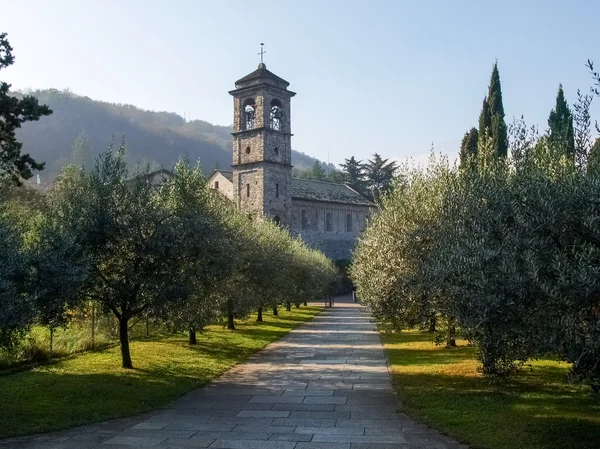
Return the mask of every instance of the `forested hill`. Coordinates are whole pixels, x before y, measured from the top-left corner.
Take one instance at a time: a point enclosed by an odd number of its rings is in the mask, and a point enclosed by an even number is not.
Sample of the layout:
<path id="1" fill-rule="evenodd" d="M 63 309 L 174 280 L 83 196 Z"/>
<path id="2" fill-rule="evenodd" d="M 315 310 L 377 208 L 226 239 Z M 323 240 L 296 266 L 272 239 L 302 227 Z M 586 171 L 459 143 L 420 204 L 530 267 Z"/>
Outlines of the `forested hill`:
<path id="1" fill-rule="evenodd" d="M 216 126 L 202 120 L 186 121 L 176 113 L 147 111 L 134 106 L 97 101 L 65 91 L 50 89 L 27 92 L 52 108 L 53 114 L 36 122 L 26 122 L 18 133 L 18 139 L 24 143 L 23 151 L 32 155 L 36 160 L 46 162 L 46 168 L 41 175 L 46 181 L 55 177 L 63 166 L 70 162 L 83 162 L 87 165 L 92 164 L 96 155 L 106 150 L 113 141 L 117 147 L 124 138 L 128 152 L 128 158 L 131 163 L 151 164 L 152 168 L 164 167 L 169 169 L 179 157 L 187 154 L 192 162 L 199 158 L 205 172 L 218 168 L 230 168 L 232 157 L 231 128 L 227 126 Z M 301 169 L 311 167 L 316 159 L 299 152 L 293 152 L 292 160 L 294 165 Z"/>

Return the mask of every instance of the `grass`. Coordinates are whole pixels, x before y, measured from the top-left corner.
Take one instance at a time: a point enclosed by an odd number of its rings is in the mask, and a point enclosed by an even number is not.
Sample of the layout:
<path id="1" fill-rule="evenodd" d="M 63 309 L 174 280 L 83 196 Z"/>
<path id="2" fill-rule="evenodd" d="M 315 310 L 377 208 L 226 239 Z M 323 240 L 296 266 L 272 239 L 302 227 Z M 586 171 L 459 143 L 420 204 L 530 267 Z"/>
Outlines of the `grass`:
<path id="1" fill-rule="evenodd" d="M 568 383 L 565 379 L 569 369 L 569 364 L 548 360 L 540 360 L 523 367 L 519 373 L 504 383 L 492 383 L 477 372 L 476 349 L 459 340 L 457 348 L 449 349 L 431 343 L 431 335 L 421 332 L 410 331 L 397 334 L 381 334 L 393 376 L 394 386 L 408 415 L 475 448 L 496 449 L 593 449 L 600 447 L 600 395 L 595 393 L 587 386 Z"/>
<path id="2" fill-rule="evenodd" d="M 103 420 L 135 414 L 164 406 L 185 393 L 209 382 L 224 372 L 319 313 L 321 309 L 316 307 L 303 307 L 289 312 L 280 309 L 278 318 L 265 313 L 263 323 L 256 323 L 253 315 L 246 322 L 236 322 L 237 331 L 230 331 L 221 326 L 211 326 L 202 334 L 198 334 L 198 345 L 188 345 L 186 335 L 170 335 L 130 342 L 134 370 L 121 369 L 120 349 L 116 347 L 96 352 L 87 352 L 27 371 L 0 377 L 0 437 L 4 437 L 50 431 Z"/>

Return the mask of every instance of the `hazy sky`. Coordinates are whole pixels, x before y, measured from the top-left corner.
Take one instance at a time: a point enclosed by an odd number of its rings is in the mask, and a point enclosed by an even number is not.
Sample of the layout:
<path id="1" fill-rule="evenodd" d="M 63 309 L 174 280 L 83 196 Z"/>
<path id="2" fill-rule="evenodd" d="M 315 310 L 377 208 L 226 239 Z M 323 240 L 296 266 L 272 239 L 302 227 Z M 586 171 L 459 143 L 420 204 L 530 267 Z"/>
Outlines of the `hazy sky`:
<path id="1" fill-rule="evenodd" d="M 304 0 L 300 1 L 152 0 L 82 0 L 68 1 L 0 0 L 0 31 L 8 32 L 17 63 L 0 75 L 16 88 L 65 88 L 94 99 L 131 104 L 147 109 L 191 113 L 191 117 L 223 125 L 232 124 L 232 99 L 227 93 L 238 79 L 257 68 L 259 43 L 265 42 L 267 68 L 290 82 L 290 88 L 299 94 L 292 100 L 293 147 L 310 155 L 337 163 L 353 155 L 363 160 L 376 151 L 388 158 L 427 154 L 433 142 L 437 150 L 455 155 L 464 132 L 476 124 L 494 60 L 498 60 L 508 121 L 523 114 L 528 123 L 545 126 L 560 81 L 564 85 L 568 102 L 574 102 L 577 89 L 588 90 L 591 80 L 584 65 L 588 57 L 600 64 L 599 1 L 504 0 L 500 1 L 453 0 L 371 1 Z"/>

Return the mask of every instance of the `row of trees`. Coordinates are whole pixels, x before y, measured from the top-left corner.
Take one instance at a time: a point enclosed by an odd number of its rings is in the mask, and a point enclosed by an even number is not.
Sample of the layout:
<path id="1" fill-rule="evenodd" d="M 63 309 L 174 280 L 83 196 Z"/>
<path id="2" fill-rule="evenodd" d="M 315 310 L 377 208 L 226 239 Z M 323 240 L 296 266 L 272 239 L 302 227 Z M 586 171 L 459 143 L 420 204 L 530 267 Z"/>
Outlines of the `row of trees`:
<path id="1" fill-rule="evenodd" d="M 193 167 L 183 160 L 174 167 L 173 176 L 154 186 L 144 173 L 129 174 L 122 146 L 119 151 L 103 153 L 92 170 L 71 166 L 64 170 L 59 179 L 45 195 L 34 195 L 35 203 L 23 201 L 23 188 L 13 188 L 11 194 L 0 202 L 0 238 L 3 249 L 0 277 L 0 346 L 8 347 L 16 345 L 32 324 L 41 324 L 53 328 L 67 324 L 73 310 L 88 306 L 91 300 L 104 312 L 111 313 L 118 319 L 123 368 L 132 368 L 128 334 L 129 324 L 133 317 L 147 316 L 165 323 L 171 328 L 189 332 L 190 343 L 194 343 L 196 332 L 226 316 L 229 329 L 235 329 L 235 319 L 247 316 L 253 310 L 285 304 L 288 308 L 309 298 L 324 296 L 337 277 L 334 265 L 322 254 L 309 248 L 269 221 L 249 218 L 208 187 L 198 165 Z"/>
<path id="2" fill-rule="evenodd" d="M 43 325 L 53 329 L 67 324 L 75 311 L 87 309 L 91 301 L 105 313 L 112 313 L 118 321 L 123 368 L 132 368 L 129 346 L 129 324 L 133 317 L 143 316 L 161 321 L 173 329 L 189 331 L 189 343 L 196 343 L 196 333 L 209 323 L 227 317 L 228 328 L 235 329 L 235 320 L 258 309 L 258 320 L 262 322 L 262 307 L 270 306 L 276 315 L 278 305 L 298 305 L 309 298 L 324 296 L 336 286 L 337 274 L 334 265 L 322 253 L 312 250 L 269 221 L 250 219 L 208 187 L 199 165 L 193 167 L 181 159 L 175 166 L 173 175 L 157 186 L 150 182 L 148 170 L 132 173 L 126 164 L 124 145 L 116 152 L 110 150 L 99 157 L 93 169 L 85 170 L 81 150 L 77 155 L 80 163 L 66 167 L 47 193 L 42 194 L 21 185 L 32 176 L 32 170 L 41 170 L 44 166 L 22 152 L 22 144 L 16 139 L 16 130 L 24 123 L 51 114 L 51 110 L 31 96 L 17 97 L 9 94 L 10 85 L 0 82 L 0 249 L 0 349 L 15 349 L 32 325 Z M 0 71 L 14 63 L 11 47 L 4 32 L 0 36 Z M 88 143 L 80 138 L 78 148 Z"/>
<path id="3" fill-rule="evenodd" d="M 444 324 L 448 345 L 453 345 L 456 329 L 478 346 L 483 372 L 488 375 L 507 376 L 528 359 L 553 354 L 571 363 L 574 379 L 600 382 L 600 187 L 599 140 L 592 144 L 589 108 L 594 93 L 580 94 L 571 117 L 560 90 L 556 108 L 550 113 L 549 130 L 542 136 L 519 120 L 508 127 L 504 127 L 498 71 L 495 65 L 490 86 L 488 121 L 478 139 L 465 139 L 474 151 L 461 153 L 461 167 L 451 166 L 446 159 L 433 157 L 425 170 L 405 169 L 402 182 L 396 184 L 393 192 L 383 197 L 381 211 L 371 222 L 357 249 L 350 272 L 359 294 L 378 317 L 396 328 Z M 589 63 L 596 85 L 600 87 L 600 79 Z"/>
<path id="4" fill-rule="evenodd" d="M 338 183 L 346 183 L 355 190 L 371 200 L 378 201 L 382 194 L 390 190 L 398 168 L 396 162 L 388 159 L 383 159 L 379 154 L 375 153 L 371 159 L 364 163 L 354 157 L 345 160 L 340 166 L 342 170 L 334 170 L 327 174 L 321 163 L 316 161 L 311 168 L 294 172 L 294 176 L 301 178 Z"/>

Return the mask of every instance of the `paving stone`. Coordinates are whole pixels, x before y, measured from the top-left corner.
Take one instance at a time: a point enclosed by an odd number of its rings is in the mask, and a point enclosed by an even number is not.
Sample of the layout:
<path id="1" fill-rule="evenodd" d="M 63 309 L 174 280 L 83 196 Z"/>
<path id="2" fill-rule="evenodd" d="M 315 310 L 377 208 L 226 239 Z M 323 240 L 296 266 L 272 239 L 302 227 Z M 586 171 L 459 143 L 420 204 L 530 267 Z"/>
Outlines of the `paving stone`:
<path id="1" fill-rule="evenodd" d="M 239 410 L 237 411 L 244 410 L 269 410 L 274 404 L 268 404 L 244 403 L 242 404 L 238 402 L 218 402 L 211 410 Z"/>
<path id="2" fill-rule="evenodd" d="M 361 435 L 365 434 L 365 429 L 361 427 L 309 427 L 299 426 L 295 428 L 295 433 L 308 434 L 346 434 Z"/>
<path id="3" fill-rule="evenodd" d="M 170 424 L 167 422 L 160 422 L 146 421 L 141 423 L 140 423 L 132 427 L 132 429 L 157 430 L 162 429 L 168 426 Z"/>
<path id="4" fill-rule="evenodd" d="M 140 437 L 161 438 L 177 438 L 184 439 L 190 437 L 197 432 L 194 430 L 177 430 L 163 429 L 159 430 L 149 429 L 132 429 L 127 430 L 120 435 L 125 436 Z"/>
<path id="5" fill-rule="evenodd" d="M 299 443 L 294 449 L 351 449 L 351 443 L 316 443 L 310 442 L 308 443 Z"/>
<path id="6" fill-rule="evenodd" d="M 250 399 L 250 403 L 267 403 L 271 404 L 282 403 L 303 403 L 304 397 L 302 396 L 257 396 Z"/>
<path id="7" fill-rule="evenodd" d="M 341 427 L 352 427 L 356 426 L 365 427 L 378 427 L 397 428 L 401 428 L 401 423 L 397 420 L 388 420 L 366 419 L 338 419 L 336 422 L 336 426 Z"/>
<path id="8" fill-rule="evenodd" d="M 272 425 L 293 426 L 321 427 L 328 426 L 332 427 L 336 425 L 336 419 L 312 419 L 308 418 L 304 419 L 300 418 L 278 418 L 273 420 Z"/>
<path id="9" fill-rule="evenodd" d="M 220 439 L 235 440 L 267 440 L 272 434 L 268 432 L 261 432 L 259 428 L 252 432 L 237 432 L 233 431 L 229 432 L 216 432 L 200 431 L 195 434 L 190 440 L 199 439 L 212 439 L 216 440 Z"/>
<path id="10" fill-rule="evenodd" d="M 420 447 L 414 446 L 401 443 L 400 444 L 390 443 L 351 443 L 351 449 L 428 449 L 430 448 Z"/>
<path id="11" fill-rule="evenodd" d="M 329 390 L 307 389 L 303 389 L 299 390 L 295 389 L 286 389 L 282 396 L 333 396 L 334 392 L 334 389 Z"/>
<path id="12" fill-rule="evenodd" d="M 269 439 L 269 441 L 273 440 L 278 441 L 288 441 L 303 442 L 307 442 L 311 440 L 313 435 L 311 434 L 287 433 L 274 433 Z"/>
<path id="13" fill-rule="evenodd" d="M 291 412 L 287 411 L 274 411 L 270 410 L 266 411 L 256 410 L 242 410 L 235 416 L 240 417 L 244 417 L 267 418 L 282 418 L 288 417 Z"/>
<path id="14" fill-rule="evenodd" d="M 386 362 L 375 324 L 366 310 L 357 304 L 337 301 L 336 306 L 299 327 L 223 375 L 204 388 L 193 391 L 173 402 L 168 408 L 140 416 L 109 421 L 46 435 L 0 441 L 0 448 L 23 449 L 102 449 L 151 448 L 174 449 L 197 448 L 250 449 L 468 449 L 462 445 L 398 412 L 402 404 L 394 396 Z"/>
<path id="15" fill-rule="evenodd" d="M 261 426 L 257 428 L 256 426 L 239 425 L 235 427 L 234 432 L 250 432 L 257 431 L 271 433 L 293 433 L 296 427 L 294 426 Z"/>
<path id="16" fill-rule="evenodd" d="M 217 440 L 209 447 L 213 448 L 230 449 L 294 449 L 297 443 L 296 442 L 280 441 L 259 441 L 247 440 L 243 441 L 237 440 Z"/>
<path id="17" fill-rule="evenodd" d="M 232 424 L 206 423 L 190 421 L 184 421 L 180 421 L 174 422 L 165 427 L 165 430 L 182 430 L 205 431 L 221 431 L 225 432 L 233 430 L 236 425 Z"/>
<path id="18" fill-rule="evenodd" d="M 138 437 L 134 436 L 119 436 L 110 439 L 102 444 L 122 445 L 133 446 L 150 446 L 156 446 L 167 438 Z"/>
<path id="19" fill-rule="evenodd" d="M 334 411 L 337 406 L 334 404 L 274 404 L 271 409 L 272 410 L 300 411 Z"/>
<path id="20" fill-rule="evenodd" d="M 311 397 L 305 397 L 303 403 L 306 404 L 345 404 L 348 398 L 344 397 L 332 397 L 315 396 Z"/>
<path id="21" fill-rule="evenodd" d="M 313 437 L 312 442 L 328 442 L 351 443 L 393 443 L 398 444 L 407 442 L 405 441 L 402 436 L 392 435 L 354 435 L 340 434 L 336 435 L 328 434 L 315 434 Z"/>
<path id="22" fill-rule="evenodd" d="M 324 411 L 323 412 L 313 411 L 294 411 L 290 413 L 289 418 L 313 418 L 320 419 L 324 418 L 337 419 L 347 419 L 351 418 L 351 412 Z"/>
<path id="23" fill-rule="evenodd" d="M 203 448 L 208 448 L 216 440 L 212 439 L 202 439 L 198 438 L 192 439 L 181 439 L 169 438 L 158 445 L 157 448 L 166 449 L 180 449 Z"/>

